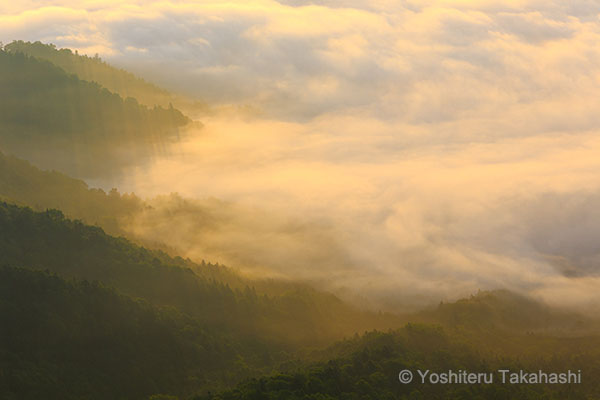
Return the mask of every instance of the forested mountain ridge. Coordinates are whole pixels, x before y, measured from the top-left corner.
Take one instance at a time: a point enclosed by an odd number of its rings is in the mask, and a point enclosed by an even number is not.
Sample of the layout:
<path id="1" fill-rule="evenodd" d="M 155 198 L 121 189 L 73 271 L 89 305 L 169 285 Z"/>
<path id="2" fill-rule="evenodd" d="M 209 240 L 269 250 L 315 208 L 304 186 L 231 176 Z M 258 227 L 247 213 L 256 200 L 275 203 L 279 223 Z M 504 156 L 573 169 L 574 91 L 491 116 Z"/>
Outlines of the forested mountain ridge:
<path id="1" fill-rule="evenodd" d="M 58 209 L 64 212 L 67 218 L 80 220 L 85 224 L 98 226 L 111 236 L 123 236 L 148 248 L 164 249 L 163 244 L 156 242 L 149 243 L 133 235 L 126 229 L 129 218 L 150 206 L 143 200 L 133 194 L 120 194 L 115 188 L 107 193 L 100 189 L 89 188 L 84 181 L 74 179 L 55 171 L 43 171 L 20 159 L 0 153 L 0 200 L 31 208 L 41 213 L 49 209 Z M 317 302 L 340 302 L 334 296 L 314 290 L 300 282 L 277 281 L 272 279 L 264 280 L 248 279 L 230 268 L 212 265 L 208 263 L 197 263 L 177 257 L 171 250 L 170 263 L 176 260 L 178 264 L 190 269 L 201 276 L 226 284 L 235 289 L 244 290 L 246 286 L 254 286 L 259 294 L 276 295 L 295 293 L 301 297 L 318 298 Z M 163 252 L 157 251 L 160 257 L 166 256 Z"/>
<path id="2" fill-rule="evenodd" d="M 559 309 L 551 307 L 533 299 L 507 290 L 495 290 L 493 291 L 481 291 L 468 297 L 451 302 L 441 303 L 434 309 L 421 311 L 413 316 L 412 320 L 427 323 L 434 323 L 442 325 L 452 330 L 472 334 L 472 340 L 476 340 L 477 332 L 495 332 L 498 341 L 502 341 L 504 337 L 509 336 L 513 333 L 531 333 L 561 336 L 578 336 L 600 332 L 600 325 L 598 319 L 591 318 L 589 314 L 580 313 L 570 309 Z"/>
<path id="3" fill-rule="evenodd" d="M 125 166 L 143 162 L 159 152 L 171 141 L 177 140 L 180 130 L 191 120 L 175 108 L 149 107 L 141 105 L 133 98 L 123 98 L 96 83 L 84 81 L 47 61 L 28 56 L 22 53 L 0 50 L 0 85 L 4 93 L 0 99 L 0 148 L 47 168 L 57 169 L 75 176 L 86 177 L 118 173 Z"/>
<path id="4" fill-rule="evenodd" d="M 294 371 L 246 381 L 234 389 L 215 394 L 198 395 L 194 400 L 240 400 L 253 399 L 270 400 L 287 399 L 294 400 L 307 399 L 330 400 L 403 400 L 426 399 L 440 400 L 457 399 L 537 400 L 592 399 L 598 398 L 600 391 L 596 378 L 600 373 L 599 356 L 600 336 L 574 339 L 545 338 L 534 335 L 523 337 L 522 349 L 537 345 L 538 351 L 532 355 L 505 355 L 500 348 L 493 354 L 444 331 L 439 327 L 429 325 L 409 324 L 402 329 L 392 332 L 371 332 L 359 337 L 339 343 L 331 350 L 335 355 L 331 359 Z M 516 372 L 523 371 L 536 373 L 541 370 L 547 373 L 581 372 L 581 382 L 561 384 L 519 384 L 503 383 L 500 369 Z M 445 384 L 438 382 L 422 381 L 418 371 L 439 374 L 463 371 L 493 375 L 491 383 L 463 384 L 459 383 Z M 399 372 L 409 370 L 413 375 L 411 383 L 400 383 Z M 540 338 L 544 345 L 539 347 Z"/>
<path id="5" fill-rule="evenodd" d="M 32 166 L 29 162 L 10 155 L 5 155 L 0 152 L 0 199 L 21 205 L 30 207 L 38 211 L 49 209 L 59 209 L 64 211 L 69 217 L 82 220 L 89 224 L 101 226 L 107 232 L 114 235 L 124 235 L 119 226 L 118 219 L 137 211 L 144 206 L 144 202 L 133 194 L 120 194 L 115 190 L 107 193 L 100 189 L 92 189 L 82 180 L 74 179 L 57 171 L 44 171 Z"/>
<path id="6" fill-rule="evenodd" d="M 122 236 L 155 248 L 163 248 L 160 243 L 147 243 L 134 236 L 126 228 L 128 219 L 150 206 L 143 200 L 132 194 L 119 194 L 115 189 L 107 193 L 99 189 L 90 189 L 83 181 L 74 179 L 57 172 L 42 171 L 25 161 L 0 154 L 0 199 L 42 211 L 53 208 L 63 210 L 69 218 L 82 220 L 86 224 L 97 225 L 111 235 Z M 576 313 L 555 310 L 527 298 L 506 291 L 480 292 L 482 293 L 451 303 L 441 303 L 438 307 L 411 315 L 403 315 L 403 320 L 440 324 L 452 330 L 459 330 L 469 333 L 492 330 L 498 333 L 498 340 L 502 340 L 502 335 L 505 331 L 514 332 L 534 332 L 551 334 L 574 335 L 598 330 L 598 323 Z M 203 276 L 229 285 L 233 288 L 242 290 L 247 286 L 254 286 L 259 294 L 264 293 L 271 295 L 293 292 L 304 292 L 306 296 L 319 297 L 325 303 L 327 295 L 313 291 L 299 283 L 271 281 L 248 280 L 229 268 L 212 266 L 208 264 L 201 265 L 175 257 L 186 267 Z"/>
<path id="7" fill-rule="evenodd" d="M 80 79 L 91 82 L 95 82 L 124 98 L 131 97 L 136 99 L 141 103 L 151 107 L 158 105 L 166 108 L 175 100 L 175 96 L 167 91 L 137 77 L 130 72 L 112 67 L 97 56 L 91 57 L 74 52 L 69 49 L 57 49 L 53 44 L 44 44 L 40 42 L 27 42 L 19 40 L 5 45 L 4 50 L 11 53 L 22 53 L 30 56 L 49 61 L 69 73 L 77 75 Z"/>
<path id="8" fill-rule="evenodd" d="M 26 161 L 0 152 L 0 200 L 30 207 L 37 211 L 43 211 L 49 209 L 61 209 L 68 217 L 81 220 L 87 224 L 99 226 L 109 234 L 120 236 L 126 235 L 121 225 L 121 220 L 137 212 L 147 206 L 143 200 L 133 194 L 120 194 L 115 189 L 107 193 L 100 189 L 90 188 L 84 181 L 72 178 L 58 171 L 45 171 L 35 167 Z"/>
<path id="9" fill-rule="evenodd" d="M 469 369 L 484 373 L 499 368 L 579 368 L 589 377 L 598 372 L 597 354 L 589 350 L 600 347 L 598 336 L 563 338 L 527 333 L 502 333 L 505 341 L 497 341 L 494 324 L 472 331 L 481 341 L 473 341 L 460 330 L 413 324 L 399 330 L 348 339 L 308 357 L 320 361 L 308 368 L 305 361 L 295 361 L 292 350 L 327 344 L 336 328 L 349 331 L 346 319 L 355 319 L 361 314 L 344 311 L 349 310 L 332 297 L 320 303 L 305 293 L 271 297 L 257 294 L 251 287 L 239 291 L 192 271 L 190 262 L 138 247 L 123 239 L 108 237 L 101 229 L 64 218 L 60 210 L 36 211 L 0 202 L 0 265 L 24 266 L 29 270 L 10 268 L 0 269 L 0 317 L 11 329 L 3 331 L 4 371 L 0 376 L 4 381 L 5 398 L 33 399 L 45 390 L 45 398 L 81 398 L 82 391 L 92 390 L 91 399 L 112 398 L 141 399 L 152 393 L 167 393 L 187 397 L 199 392 L 199 399 L 359 399 L 467 398 L 532 399 L 588 398 L 597 388 L 589 384 L 575 387 L 511 386 L 401 385 L 397 380 L 398 370 L 425 367 L 432 370 Z M 457 305 L 469 315 L 478 315 L 478 301 L 488 304 L 487 312 L 501 312 L 507 306 L 517 315 L 521 310 L 502 293 L 492 301 L 493 293 L 482 293 L 469 300 L 442 305 L 442 311 Z M 235 388 L 214 394 L 202 394 L 237 383 L 239 379 L 278 370 L 278 364 L 294 361 L 276 375 L 246 381 Z M 353 324 L 376 326 L 377 320 L 366 319 Z M 75 281 L 69 283 L 51 274 L 56 273 Z M 153 354 L 145 354 L 152 346 L 160 346 Z M 52 272 L 35 272 L 28 269 L 47 269 Z M 102 283 L 77 283 L 82 279 Z M 201 265 L 199 270 L 220 266 Z M 140 304 L 129 298 L 144 298 Z M 71 385 L 56 384 L 62 379 Z M 127 361 L 119 362 L 124 353 Z M 38 332 L 46 332 L 40 340 Z"/>
<path id="10" fill-rule="evenodd" d="M 248 287 L 237 289 L 222 281 L 231 273 L 222 267 L 208 264 L 198 265 L 180 258 L 173 258 L 159 251 L 152 251 L 135 245 L 123 238 L 114 238 L 104 233 L 100 228 L 88 226 L 79 221 L 67 220 L 59 210 L 37 211 L 0 202 L 0 263 L 42 270 L 47 269 L 67 278 L 96 280 L 129 296 L 143 298 L 156 305 L 175 307 L 208 325 L 259 338 L 284 347 L 326 344 L 347 335 L 373 327 L 398 326 L 399 321 L 393 317 L 359 311 L 330 295 L 320 294 L 307 288 L 289 286 L 288 290 L 277 296 L 262 295 L 252 288 L 252 281 L 244 281 Z"/>

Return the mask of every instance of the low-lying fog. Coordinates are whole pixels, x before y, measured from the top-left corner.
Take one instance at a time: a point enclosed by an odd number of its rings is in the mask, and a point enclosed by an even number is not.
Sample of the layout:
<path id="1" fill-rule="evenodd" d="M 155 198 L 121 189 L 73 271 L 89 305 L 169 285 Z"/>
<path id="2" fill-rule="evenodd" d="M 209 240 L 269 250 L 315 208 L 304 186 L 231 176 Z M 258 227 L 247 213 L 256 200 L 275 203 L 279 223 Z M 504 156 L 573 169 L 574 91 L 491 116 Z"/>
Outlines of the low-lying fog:
<path id="1" fill-rule="evenodd" d="M 175 91 L 203 99 L 215 108 L 215 113 L 197 116 L 206 126 L 188 134 L 172 152 L 149 167 L 132 170 L 116 187 L 150 198 L 154 208 L 132 221 L 132 231 L 164 242 L 191 257 L 221 262 L 253 274 L 305 279 L 367 305 L 382 307 L 418 306 L 466 295 L 481 289 L 506 288 L 528 293 L 555 305 L 600 307 L 600 70 L 600 5 L 593 1 L 480 1 L 309 1 L 178 2 L 98 1 L 86 9 L 69 0 L 33 13 L 5 7 L 15 17 L 1 23 L 0 32 L 92 52 Z"/>
<path id="2" fill-rule="evenodd" d="M 310 122 L 296 123 L 259 119 L 242 119 L 229 115 L 205 120 L 206 128 L 189 136 L 169 158 L 159 160 L 149 169 L 135 171 L 120 187 L 150 197 L 164 194 L 151 201 L 154 207 L 131 224 L 135 233 L 167 244 L 193 258 L 218 261 L 255 274 L 306 279 L 350 297 L 360 295 L 362 303 L 391 307 L 407 303 L 417 306 L 441 299 L 453 299 L 481 289 L 507 288 L 531 293 L 555 304 L 597 305 L 600 222 L 598 182 L 600 139 L 593 132 L 557 133 L 477 141 L 437 139 L 436 132 L 467 129 L 465 122 L 435 124 L 427 127 L 390 123 L 354 116 L 324 116 Z"/>

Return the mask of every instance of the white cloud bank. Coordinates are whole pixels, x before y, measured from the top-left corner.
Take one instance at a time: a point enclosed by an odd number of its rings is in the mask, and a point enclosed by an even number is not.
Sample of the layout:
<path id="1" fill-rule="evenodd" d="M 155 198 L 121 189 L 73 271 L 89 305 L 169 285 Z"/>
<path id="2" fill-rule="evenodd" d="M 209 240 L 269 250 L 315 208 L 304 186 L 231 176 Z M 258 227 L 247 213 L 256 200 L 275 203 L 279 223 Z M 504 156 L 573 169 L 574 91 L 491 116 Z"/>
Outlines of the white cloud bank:
<path id="1" fill-rule="evenodd" d="M 247 105 L 261 113 L 246 118 L 224 113 L 205 120 L 206 128 L 149 169 L 133 171 L 122 186 L 148 196 L 175 191 L 194 199 L 212 196 L 236 203 L 225 205 L 206 200 L 178 206 L 180 219 L 174 218 L 172 200 L 155 199 L 156 211 L 137 220 L 137 232 L 165 239 L 191 256 L 211 258 L 251 270 L 311 280 L 352 296 L 360 293 L 378 305 L 421 304 L 428 299 L 455 298 L 477 290 L 504 287 L 532 294 L 555 304 L 600 307 L 600 96 L 600 4 L 595 1 L 330 1 L 94 1 L 85 3 L 59 0 L 0 5 L 0 40 L 41 40 L 99 55 L 172 89 L 199 97 L 215 105 Z"/>

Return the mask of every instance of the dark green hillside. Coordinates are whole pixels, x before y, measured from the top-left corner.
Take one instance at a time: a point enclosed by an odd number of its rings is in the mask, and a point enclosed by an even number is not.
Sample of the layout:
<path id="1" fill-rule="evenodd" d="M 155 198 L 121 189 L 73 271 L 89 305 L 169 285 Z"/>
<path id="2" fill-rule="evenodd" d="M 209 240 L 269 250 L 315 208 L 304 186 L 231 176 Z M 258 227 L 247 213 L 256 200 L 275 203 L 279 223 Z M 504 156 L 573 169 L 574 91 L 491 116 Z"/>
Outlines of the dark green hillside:
<path id="1" fill-rule="evenodd" d="M 437 400 L 468 399 L 512 400 L 517 399 L 537 400 L 594 399 L 600 395 L 597 379 L 600 373 L 599 350 L 600 338 L 564 339 L 551 339 L 541 352 L 534 356 L 526 357 L 507 357 L 499 350 L 495 355 L 480 351 L 476 346 L 465 344 L 435 326 L 409 324 L 399 331 L 387 333 L 372 332 L 355 339 L 339 343 L 331 351 L 339 354 L 334 358 L 298 371 L 250 380 L 229 391 L 198 396 L 195 400 L 248 400 L 252 399 L 271 400 L 281 399 L 298 400 L 359 400 L 402 400 L 425 399 Z M 547 372 L 582 371 L 582 384 L 502 384 L 499 369 L 518 371 L 536 372 L 540 369 Z M 439 373 L 464 371 L 493 374 L 493 384 L 446 384 L 422 382 L 417 370 Z M 407 385 L 399 382 L 399 373 L 406 369 L 413 373 L 413 381 Z M 539 338 L 531 336 L 523 348 L 536 342 Z"/>
<path id="2" fill-rule="evenodd" d="M 245 336 L 256 337 L 285 348 L 291 345 L 312 346 L 329 343 L 334 340 L 372 326 L 392 326 L 398 322 L 390 316 L 372 314 L 356 310 L 333 296 L 322 294 L 304 287 L 295 287 L 278 296 L 260 295 L 250 286 L 243 289 L 235 289 L 212 278 L 227 275 L 220 272 L 221 267 L 208 264 L 196 265 L 180 258 L 172 258 L 161 252 L 148 250 L 133 244 L 125 239 L 108 236 L 100 228 L 88 226 L 65 218 L 60 211 L 35 212 L 30 209 L 0 203 L 0 263 L 52 271 L 68 278 L 97 280 L 130 296 L 143 298 L 156 305 L 175 307 L 193 316 L 209 326 L 221 328 Z"/>
<path id="3" fill-rule="evenodd" d="M 176 109 L 159 107 L 149 108 L 140 104 L 133 98 L 124 99 L 97 84 L 81 80 L 48 62 L 18 53 L 0 51 L 0 85 L 2 92 L 0 99 L 0 147 L 46 168 L 58 169 L 79 176 L 99 176 L 117 172 L 123 166 L 142 163 L 155 154 L 167 143 L 177 138 L 179 129 L 189 123 L 189 119 Z"/>
<path id="4" fill-rule="evenodd" d="M 322 345 L 351 332 L 391 321 L 351 309 L 336 298 L 300 287 L 277 296 L 259 295 L 251 286 L 240 291 L 211 279 L 200 271 L 222 268 L 206 264 L 199 265 L 136 246 L 126 240 L 107 236 L 101 229 L 64 218 L 58 210 L 40 212 L 0 202 L 0 263 L 49 270 L 69 278 L 97 280 L 102 284 L 67 283 L 52 274 L 6 267 L 0 271 L 0 398 L 30 399 L 37 398 L 114 398 L 139 399 L 156 392 L 186 396 L 200 392 L 200 399 L 573 399 L 596 398 L 600 394 L 591 377 L 600 375 L 600 340 L 597 336 L 560 338 L 528 332 L 519 333 L 530 313 L 540 313 L 541 307 L 509 293 L 482 293 L 473 298 L 441 306 L 434 315 L 451 328 L 445 330 L 427 325 L 412 324 L 396 332 L 374 333 L 341 342 L 325 350 L 313 352 L 310 359 L 323 360 L 309 367 L 290 368 L 305 364 L 289 354 Z M 489 372 L 500 368 L 557 371 L 582 369 L 584 384 L 577 386 L 399 384 L 397 378 L 399 370 L 422 368 L 440 372 L 450 369 Z M 235 384 L 242 379 L 276 371 L 279 365 L 288 365 L 278 375 L 246 381 L 235 388 L 209 396 L 204 393 Z M 514 329 L 497 330 L 499 321 Z M 122 295 L 145 299 L 141 304 Z M 565 315 L 554 314 L 555 323 Z"/>
<path id="5" fill-rule="evenodd" d="M 105 193 L 102 189 L 89 188 L 84 181 L 71 178 L 57 171 L 43 171 L 33 166 L 28 162 L 15 157 L 5 155 L 0 152 L 0 201 L 4 201 L 21 206 L 27 206 L 36 211 L 44 211 L 48 209 L 62 209 L 68 218 L 80 220 L 87 224 L 100 227 L 107 233 L 114 236 L 127 236 L 127 232 L 122 227 L 123 221 L 139 212 L 148 206 L 143 200 L 133 194 L 121 194 L 115 189 Z M 207 278 L 227 283 L 238 288 L 244 288 L 248 283 L 232 270 L 224 267 L 216 267 L 209 264 L 200 265 L 177 258 L 171 258 L 185 267 L 193 269 L 197 273 Z M 153 248 L 160 248 L 165 247 L 158 243 L 148 243 Z"/>
<path id="6" fill-rule="evenodd" d="M 158 309 L 144 302 L 134 301 L 96 283 L 82 282 L 68 282 L 48 273 L 0 266 L 0 392 L 0 398 L 24 400 L 55 399 L 146 399 L 154 393 L 184 394 L 223 380 L 225 376 L 235 376 L 246 353 L 256 352 L 245 350 L 222 334 L 211 334 L 196 321 L 171 309 Z"/>
<path id="7" fill-rule="evenodd" d="M 145 206 L 141 199 L 132 194 L 121 195 L 115 189 L 107 193 L 100 189 L 91 189 L 84 181 L 71 178 L 57 171 L 43 171 L 33 166 L 28 162 L 9 155 L 5 155 L 0 152 L 0 200 L 10 201 L 20 205 L 28 206 L 39 212 L 48 209 L 62 209 L 70 218 L 80 219 L 89 224 L 100 226 L 109 233 L 115 235 L 123 235 L 124 231 L 120 227 L 119 220 L 137 212 Z"/>
<path id="8" fill-rule="evenodd" d="M 174 96 L 167 91 L 136 77 L 125 70 L 114 68 L 96 56 L 90 57 L 73 52 L 69 49 L 57 49 L 54 45 L 35 42 L 14 41 L 4 47 L 7 52 L 24 54 L 49 61 L 69 73 L 77 75 L 80 79 L 91 82 L 95 82 L 124 98 L 130 97 L 135 98 L 143 104 L 153 107 L 155 105 L 166 107 L 174 100 Z"/>

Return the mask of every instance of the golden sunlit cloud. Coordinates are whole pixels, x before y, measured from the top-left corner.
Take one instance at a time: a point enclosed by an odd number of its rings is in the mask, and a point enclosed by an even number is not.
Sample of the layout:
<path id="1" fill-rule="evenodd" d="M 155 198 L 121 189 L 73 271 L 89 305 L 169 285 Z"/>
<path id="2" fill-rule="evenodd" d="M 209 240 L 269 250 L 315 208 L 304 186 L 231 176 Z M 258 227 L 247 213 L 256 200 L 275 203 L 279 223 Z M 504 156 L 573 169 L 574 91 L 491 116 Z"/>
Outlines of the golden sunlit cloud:
<path id="1" fill-rule="evenodd" d="M 133 170 L 121 182 L 101 182 L 151 197 L 173 192 L 195 199 L 215 197 L 226 201 L 192 200 L 186 203 L 176 196 L 152 199 L 154 209 L 128 222 L 133 233 L 153 239 L 162 238 L 185 255 L 224 262 L 249 272 L 309 280 L 349 297 L 366 293 L 375 304 L 395 305 L 457 298 L 477 290 L 504 287 L 532 294 L 552 303 L 556 295 L 568 294 L 572 304 L 600 304 L 596 289 L 600 247 L 584 238 L 600 234 L 599 196 L 600 64 L 600 5 L 587 1 L 353 1 L 335 2 L 267 1 L 101 1 L 85 3 L 66 1 L 4 5 L 0 9 L 0 40 L 6 43 L 13 39 L 40 40 L 100 55 L 170 89 L 201 98 L 215 107 L 229 110 L 245 106 L 258 111 L 251 116 L 225 112 L 202 118 L 205 128 L 184 140 L 172 153 L 148 168 Z M 175 207 L 180 213 L 175 222 L 165 223 Z M 218 225 L 189 215 L 209 215 Z"/>

